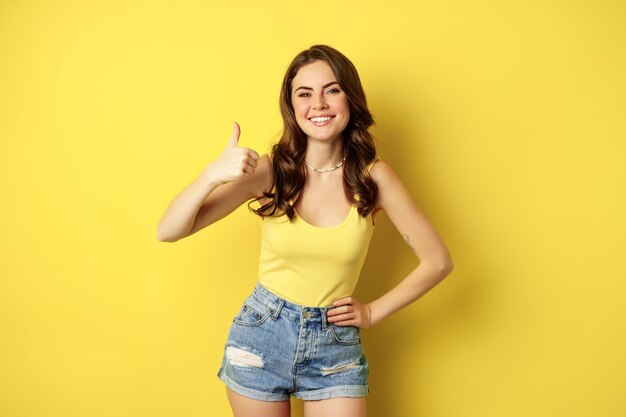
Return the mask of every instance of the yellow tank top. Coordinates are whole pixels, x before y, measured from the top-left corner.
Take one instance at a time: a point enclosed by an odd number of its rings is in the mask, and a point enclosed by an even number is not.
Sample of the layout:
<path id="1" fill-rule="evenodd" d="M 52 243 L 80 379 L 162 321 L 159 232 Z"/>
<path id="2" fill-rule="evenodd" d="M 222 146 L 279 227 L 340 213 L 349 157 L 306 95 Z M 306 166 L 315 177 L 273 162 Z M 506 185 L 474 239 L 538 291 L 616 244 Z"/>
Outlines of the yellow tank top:
<path id="1" fill-rule="evenodd" d="M 351 295 L 356 287 L 374 229 L 371 213 L 365 218 L 358 214 L 357 205 L 352 205 L 347 216 L 341 224 L 333 227 L 317 227 L 303 220 L 297 213 L 292 224 L 284 213 L 281 217 L 266 217 L 261 222 L 262 238 L 259 262 L 259 283 L 269 290 L 291 302 L 299 305 L 320 307 L 329 306 L 337 299 Z M 369 171 L 377 159 L 366 166 Z"/>

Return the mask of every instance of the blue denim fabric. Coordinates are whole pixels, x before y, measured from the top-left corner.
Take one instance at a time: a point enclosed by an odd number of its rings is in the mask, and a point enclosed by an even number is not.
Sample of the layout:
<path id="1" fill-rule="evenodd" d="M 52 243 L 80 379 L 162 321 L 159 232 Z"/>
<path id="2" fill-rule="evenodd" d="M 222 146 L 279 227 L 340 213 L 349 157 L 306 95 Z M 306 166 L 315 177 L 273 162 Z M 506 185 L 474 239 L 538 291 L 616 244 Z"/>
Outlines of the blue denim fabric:
<path id="1" fill-rule="evenodd" d="M 318 400 L 337 397 L 360 397 L 369 395 L 368 381 L 369 369 L 362 347 L 359 328 L 355 326 L 340 326 L 327 322 L 326 311 L 333 307 L 309 307 L 292 303 L 271 292 L 257 282 L 251 294 L 247 297 L 234 318 L 228 334 L 221 366 L 217 374 L 220 380 L 233 390 L 245 396 L 260 400 L 273 401 L 287 400 L 292 396 L 306 400 Z"/>

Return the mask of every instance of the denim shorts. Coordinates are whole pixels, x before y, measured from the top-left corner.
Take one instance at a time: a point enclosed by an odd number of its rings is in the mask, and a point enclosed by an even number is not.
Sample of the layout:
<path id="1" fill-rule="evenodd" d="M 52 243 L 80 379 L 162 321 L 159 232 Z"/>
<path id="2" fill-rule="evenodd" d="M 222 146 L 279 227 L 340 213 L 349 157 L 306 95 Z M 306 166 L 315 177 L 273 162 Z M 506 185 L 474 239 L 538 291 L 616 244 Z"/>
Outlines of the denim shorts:
<path id="1" fill-rule="evenodd" d="M 229 330 L 220 369 L 217 374 L 218 378 L 235 392 L 254 399 L 269 401 L 285 401 L 292 396 L 306 400 L 318 400 L 339 397 L 360 397 L 369 395 L 368 381 L 369 367 L 362 346 L 359 327 L 353 326 L 341 326 L 327 322 L 326 311 L 334 307 L 309 307 L 290 302 L 273 293 L 257 282 L 252 292 L 245 300 L 234 318 Z"/>

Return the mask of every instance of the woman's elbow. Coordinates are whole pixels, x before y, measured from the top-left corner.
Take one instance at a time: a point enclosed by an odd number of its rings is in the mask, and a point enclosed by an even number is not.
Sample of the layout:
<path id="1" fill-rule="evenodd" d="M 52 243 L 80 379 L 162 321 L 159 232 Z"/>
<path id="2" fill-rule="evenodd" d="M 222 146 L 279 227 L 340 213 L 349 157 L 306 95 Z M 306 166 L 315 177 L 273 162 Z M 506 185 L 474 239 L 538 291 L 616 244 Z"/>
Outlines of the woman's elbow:
<path id="1" fill-rule="evenodd" d="M 438 276 L 442 279 L 449 275 L 454 269 L 454 263 L 450 257 L 443 257 L 443 258 L 432 260 L 428 263 L 436 272 Z"/>
<path id="2" fill-rule="evenodd" d="M 157 240 L 161 242 L 175 242 L 181 239 L 181 237 L 179 236 L 168 235 L 167 233 L 160 228 L 157 228 Z"/>
<path id="3" fill-rule="evenodd" d="M 447 257 L 446 259 L 439 263 L 439 267 L 440 271 L 444 277 L 450 274 L 454 269 L 454 264 L 451 258 Z"/>

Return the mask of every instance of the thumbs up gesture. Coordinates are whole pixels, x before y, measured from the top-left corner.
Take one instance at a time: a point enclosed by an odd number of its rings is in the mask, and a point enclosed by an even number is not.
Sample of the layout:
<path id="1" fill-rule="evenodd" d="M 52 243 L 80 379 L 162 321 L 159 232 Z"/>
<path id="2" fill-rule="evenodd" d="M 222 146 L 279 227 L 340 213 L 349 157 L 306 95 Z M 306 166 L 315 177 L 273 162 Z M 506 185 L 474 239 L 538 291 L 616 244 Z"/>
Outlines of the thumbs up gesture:
<path id="1" fill-rule="evenodd" d="M 235 122 L 233 128 L 233 132 L 225 148 L 218 158 L 205 167 L 201 175 L 208 180 L 220 184 L 238 180 L 246 176 L 253 175 L 257 166 L 257 162 L 260 157 L 257 152 L 249 148 L 239 146 L 240 126 Z"/>

